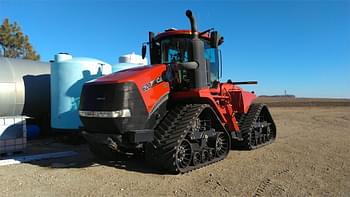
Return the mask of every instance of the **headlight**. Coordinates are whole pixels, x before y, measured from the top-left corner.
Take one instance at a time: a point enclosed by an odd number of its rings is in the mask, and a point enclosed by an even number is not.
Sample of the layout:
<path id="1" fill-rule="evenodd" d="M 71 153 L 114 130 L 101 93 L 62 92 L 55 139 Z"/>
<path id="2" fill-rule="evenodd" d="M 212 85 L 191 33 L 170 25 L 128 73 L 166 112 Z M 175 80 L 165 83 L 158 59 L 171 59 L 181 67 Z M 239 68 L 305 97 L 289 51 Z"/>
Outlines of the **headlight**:
<path id="1" fill-rule="evenodd" d="M 84 117 L 88 117 L 105 118 L 109 118 L 126 117 L 131 117 L 131 114 L 129 109 L 122 109 L 124 110 L 110 111 L 79 111 L 80 116 Z"/>

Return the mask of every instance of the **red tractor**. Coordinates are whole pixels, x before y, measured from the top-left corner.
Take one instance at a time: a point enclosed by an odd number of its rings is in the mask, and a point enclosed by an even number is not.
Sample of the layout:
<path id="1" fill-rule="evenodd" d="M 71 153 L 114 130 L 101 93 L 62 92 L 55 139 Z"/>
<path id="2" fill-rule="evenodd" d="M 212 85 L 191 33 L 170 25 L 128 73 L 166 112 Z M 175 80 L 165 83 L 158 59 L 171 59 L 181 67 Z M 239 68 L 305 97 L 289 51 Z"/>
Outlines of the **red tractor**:
<path id="1" fill-rule="evenodd" d="M 181 30 L 169 29 L 160 34 L 149 33 L 149 48 L 151 65 L 125 70 L 105 76 L 84 85 L 81 96 L 79 113 L 83 126 L 83 134 L 87 141 L 92 152 L 99 157 L 111 159 L 116 159 L 116 155 L 140 152 L 144 153 L 147 160 L 168 171 L 176 173 L 184 173 L 210 164 L 225 158 L 232 147 L 239 147 L 245 149 L 254 149 L 272 142 L 276 136 L 276 127 L 266 105 L 252 103 L 257 96 L 253 93 L 245 91 L 237 85 L 242 84 L 253 84 L 257 82 L 234 82 L 230 80 L 226 83 L 219 82 L 221 71 L 221 55 L 219 47 L 224 41 L 218 32 L 211 29 L 202 32 L 198 31 L 196 21 L 191 11 L 187 9 L 186 14 L 190 21 L 191 30 Z M 146 44 L 142 48 L 142 54 L 145 58 L 146 50 Z"/>

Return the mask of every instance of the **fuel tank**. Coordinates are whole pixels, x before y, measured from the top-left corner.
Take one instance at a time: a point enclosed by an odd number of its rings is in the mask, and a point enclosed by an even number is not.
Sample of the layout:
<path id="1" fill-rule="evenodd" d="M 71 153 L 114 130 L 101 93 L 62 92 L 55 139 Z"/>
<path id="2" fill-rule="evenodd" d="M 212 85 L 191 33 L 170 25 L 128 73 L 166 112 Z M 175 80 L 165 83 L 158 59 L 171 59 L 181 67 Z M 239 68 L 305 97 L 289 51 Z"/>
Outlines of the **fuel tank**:
<path id="1" fill-rule="evenodd" d="M 23 115 L 37 118 L 49 116 L 50 110 L 50 67 L 49 63 L 27 60 L 0 57 L 0 116 L 12 116 Z"/>

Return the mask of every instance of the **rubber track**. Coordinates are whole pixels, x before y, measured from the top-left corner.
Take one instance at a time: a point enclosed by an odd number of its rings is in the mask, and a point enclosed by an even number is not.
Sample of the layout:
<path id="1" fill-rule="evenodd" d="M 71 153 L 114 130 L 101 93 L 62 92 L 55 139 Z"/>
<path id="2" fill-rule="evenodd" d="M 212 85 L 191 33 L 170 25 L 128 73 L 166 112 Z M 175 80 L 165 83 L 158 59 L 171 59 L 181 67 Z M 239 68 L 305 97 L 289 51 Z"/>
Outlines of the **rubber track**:
<path id="1" fill-rule="evenodd" d="M 251 144 L 251 138 L 250 140 L 252 133 L 254 124 L 258 119 L 261 112 L 263 108 L 267 108 L 268 107 L 264 104 L 252 104 L 247 114 L 244 115 L 244 119 L 242 121 L 240 125 L 240 128 L 242 133 L 243 141 L 238 144 L 241 148 L 250 150 L 259 148 L 266 145 L 270 144 L 276 139 L 274 138 L 262 144 L 254 145 Z M 266 109 L 268 114 L 270 112 Z M 272 124 L 274 124 L 273 121 Z"/>
<path id="2" fill-rule="evenodd" d="M 159 167 L 164 169 L 172 173 L 185 173 L 208 165 L 223 159 L 228 155 L 226 154 L 219 158 L 214 159 L 205 163 L 194 166 L 189 166 L 184 169 L 179 169 L 175 163 L 176 157 L 176 150 L 177 148 L 185 138 L 189 132 L 191 125 L 190 123 L 198 117 L 204 109 L 211 106 L 204 104 L 185 104 L 176 106 L 169 112 L 163 120 L 157 127 L 155 131 L 155 138 L 152 149 L 151 148 L 152 153 L 148 154 L 152 157 L 147 159 L 152 159 L 152 163 Z"/>

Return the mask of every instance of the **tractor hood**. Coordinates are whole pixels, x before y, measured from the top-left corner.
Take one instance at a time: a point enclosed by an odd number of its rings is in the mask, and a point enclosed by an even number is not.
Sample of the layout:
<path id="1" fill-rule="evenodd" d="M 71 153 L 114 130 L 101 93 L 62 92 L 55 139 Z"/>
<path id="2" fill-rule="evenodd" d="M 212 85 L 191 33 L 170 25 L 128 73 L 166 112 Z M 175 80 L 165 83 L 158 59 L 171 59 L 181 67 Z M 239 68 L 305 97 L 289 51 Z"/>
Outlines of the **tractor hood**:
<path id="1" fill-rule="evenodd" d="M 162 64 L 159 64 L 155 65 L 149 65 L 138 67 L 128 69 L 113 73 L 99 78 L 93 81 L 87 82 L 90 83 L 112 83 L 131 82 L 140 83 L 149 81 L 157 77 L 161 76 L 164 71 L 165 73 L 166 67 L 166 65 Z"/>
<path id="2" fill-rule="evenodd" d="M 166 64 L 157 64 L 155 65 L 149 65 L 140 67 L 132 68 L 114 73 L 104 76 L 92 81 L 85 83 L 85 86 L 97 85 L 120 84 L 134 84 L 142 97 L 145 104 L 148 112 L 151 112 L 157 103 L 160 98 L 165 96 L 169 94 L 170 88 L 168 82 L 163 81 L 162 75 L 166 72 Z M 115 93 L 119 94 L 119 92 Z"/>

